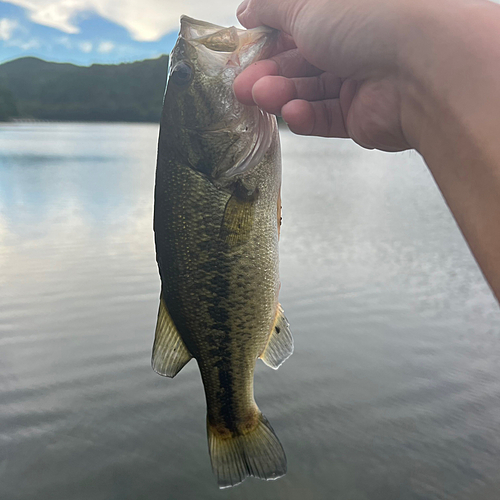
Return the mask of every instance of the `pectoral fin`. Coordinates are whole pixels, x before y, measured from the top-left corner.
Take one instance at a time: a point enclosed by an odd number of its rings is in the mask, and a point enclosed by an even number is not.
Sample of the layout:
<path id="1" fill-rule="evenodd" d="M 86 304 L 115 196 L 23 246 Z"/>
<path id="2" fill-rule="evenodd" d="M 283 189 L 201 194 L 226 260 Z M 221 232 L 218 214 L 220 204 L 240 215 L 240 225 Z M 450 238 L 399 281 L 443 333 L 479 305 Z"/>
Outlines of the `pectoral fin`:
<path id="1" fill-rule="evenodd" d="M 152 367 L 154 371 L 161 375 L 173 378 L 192 357 L 191 353 L 187 349 L 176 328 L 165 305 L 163 298 L 160 296 L 160 303 L 152 355 Z"/>
<path id="2" fill-rule="evenodd" d="M 251 196 L 243 198 L 234 193 L 227 202 L 224 213 L 220 231 L 220 238 L 227 243 L 231 247 L 248 241 L 253 226 L 255 209 L 254 205 L 255 199 Z"/>
<path id="3" fill-rule="evenodd" d="M 267 365 L 276 370 L 277 369 L 290 357 L 293 352 L 293 340 L 288 322 L 280 303 L 278 306 L 275 322 L 267 345 L 260 357 Z"/>

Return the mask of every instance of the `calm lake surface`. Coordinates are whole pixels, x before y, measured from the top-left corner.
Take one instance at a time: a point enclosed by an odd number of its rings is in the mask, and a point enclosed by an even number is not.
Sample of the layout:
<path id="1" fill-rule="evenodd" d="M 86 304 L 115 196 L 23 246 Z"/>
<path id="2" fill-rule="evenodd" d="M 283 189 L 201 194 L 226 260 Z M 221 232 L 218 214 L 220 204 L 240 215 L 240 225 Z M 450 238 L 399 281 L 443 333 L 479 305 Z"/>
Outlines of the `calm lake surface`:
<path id="1" fill-rule="evenodd" d="M 281 244 L 281 299 L 295 338 L 295 354 L 276 372 L 257 362 L 256 400 L 281 440 L 288 456 L 288 475 L 273 483 L 250 479 L 236 488 L 219 491 L 210 467 L 206 439 L 204 395 L 196 363 L 192 360 L 173 381 L 156 375 L 149 366 L 160 290 L 152 234 L 152 205 L 158 128 L 154 125 L 22 124 L 0 126 L 0 500 L 127 500 L 192 499 L 487 500 L 500 498 L 500 311 L 428 171 L 416 153 L 389 154 L 365 151 L 346 141 L 302 138 L 283 131 L 283 222 Z"/>

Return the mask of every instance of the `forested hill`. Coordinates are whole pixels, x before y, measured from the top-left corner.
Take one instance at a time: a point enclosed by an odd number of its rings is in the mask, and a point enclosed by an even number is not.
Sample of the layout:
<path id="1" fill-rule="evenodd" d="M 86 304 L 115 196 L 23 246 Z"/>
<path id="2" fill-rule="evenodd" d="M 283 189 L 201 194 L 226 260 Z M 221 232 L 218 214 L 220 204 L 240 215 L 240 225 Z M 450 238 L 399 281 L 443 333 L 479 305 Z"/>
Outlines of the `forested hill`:
<path id="1" fill-rule="evenodd" d="M 95 64 L 89 67 L 83 67 L 70 64 L 53 63 L 30 57 L 15 60 L 0 65 L 0 121 L 15 118 L 67 121 L 117 121 L 140 122 L 159 122 L 168 64 L 168 56 L 162 56 L 157 59 L 114 65 L 105 65 Z"/>

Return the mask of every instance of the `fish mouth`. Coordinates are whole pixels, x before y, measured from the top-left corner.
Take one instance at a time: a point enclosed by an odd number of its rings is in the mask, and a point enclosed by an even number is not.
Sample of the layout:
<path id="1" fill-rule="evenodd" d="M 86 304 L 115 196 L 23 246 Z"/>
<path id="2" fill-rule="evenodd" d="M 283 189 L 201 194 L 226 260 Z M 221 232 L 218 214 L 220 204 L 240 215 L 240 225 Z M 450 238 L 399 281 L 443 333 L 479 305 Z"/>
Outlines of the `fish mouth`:
<path id="1" fill-rule="evenodd" d="M 198 61 L 206 68 L 217 66 L 221 67 L 236 66 L 241 71 L 254 62 L 269 57 L 273 47 L 278 37 L 278 30 L 263 26 L 248 30 L 231 27 L 223 27 L 183 15 L 180 20 L 181 26 L 179 35 L 183 40 L 196 49 Z"/>

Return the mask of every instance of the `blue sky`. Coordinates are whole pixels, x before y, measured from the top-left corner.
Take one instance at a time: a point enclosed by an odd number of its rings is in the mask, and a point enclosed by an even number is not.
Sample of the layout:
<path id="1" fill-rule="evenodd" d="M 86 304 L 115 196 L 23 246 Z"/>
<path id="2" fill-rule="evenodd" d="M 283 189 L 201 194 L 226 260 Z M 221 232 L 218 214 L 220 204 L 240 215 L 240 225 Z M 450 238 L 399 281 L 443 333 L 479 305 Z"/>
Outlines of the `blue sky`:
<path id="1" fill-rule="evenodd" d="M 9 0 L 0 2 L 0 63 L 20 57 L 33 56 L 47 60 L 87 65 L 94 63 L 118 63 L 153 58 L 170 52 L 177 37 L 178 21 L 181 14 L 186 14 L 223 25 L 236 24 L 234 13 L 239 2 L 230 0 L 213 0 L 209 3 L 204 0 Z"/>

